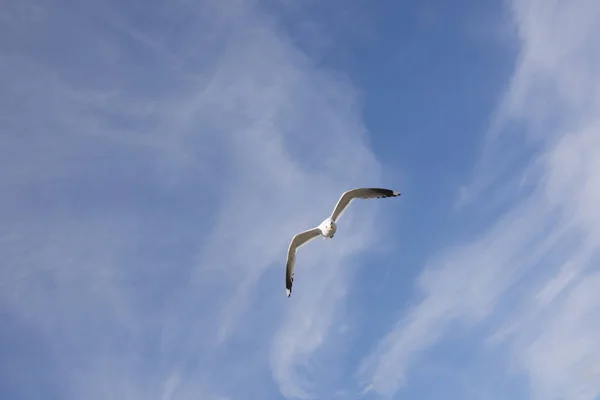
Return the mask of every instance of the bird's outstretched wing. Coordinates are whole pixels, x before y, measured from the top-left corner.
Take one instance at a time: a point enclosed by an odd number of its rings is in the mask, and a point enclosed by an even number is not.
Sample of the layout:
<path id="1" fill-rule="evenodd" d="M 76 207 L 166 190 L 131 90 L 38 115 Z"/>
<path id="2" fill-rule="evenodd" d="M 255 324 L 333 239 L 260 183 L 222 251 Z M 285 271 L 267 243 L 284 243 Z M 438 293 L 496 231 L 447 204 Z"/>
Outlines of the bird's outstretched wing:
<path id="1" fill-rule="evenodd" d="M 383 198 L 400 196 L 400 193 L 389 189 L 379 188 L 358 188 L 347 191 L 342 194 L 337 203 L 330 218 L 337 222 L 345 210 L 353 199 L 364 199 Z"/>
<path id="2" fill-rule="evenodd" d="M 318 227 L 316 227 L 309 230 L 296 234 L 289 245 L 286 267 L 286 293 L 289 298 L 291 294 L 291 292 L 294 274 L 295 261 L 296 257 L 296 252 L 298 248 L 320 235 L 320 231 Z"/>

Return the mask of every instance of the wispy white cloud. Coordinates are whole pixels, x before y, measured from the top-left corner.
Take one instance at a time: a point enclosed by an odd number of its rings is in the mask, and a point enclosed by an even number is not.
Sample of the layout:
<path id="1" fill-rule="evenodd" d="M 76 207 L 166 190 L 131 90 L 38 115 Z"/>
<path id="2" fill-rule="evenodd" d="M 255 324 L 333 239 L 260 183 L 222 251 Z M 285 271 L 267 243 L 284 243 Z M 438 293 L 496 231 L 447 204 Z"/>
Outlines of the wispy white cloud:
<path id="1" fill-rule="evenodd" d="M 600 52 L 595 44 L 600 40 L 600 29 L 596 22 L 600 16 L 600 5 L 591 1 L 553 2 L 531 0 L 511 3 L 521 48 L 515 72 L 503 101 L 486 151 L 497 160 L 505 157 L 512 160 L 513 150 L 502 146 L 509 140 L 531 146 L 528 151 L 534 162 L 524 171 L 518 163 L 498 176 L 498 170 L 479 171 L 474 187 L 480 195 L 471 199 L 478 202 L 492 201 L 491 196 L 499 191 L 511 191 L 509 210 L 483 232 L 482 237 L 444 251 L 433 260 L 419 278 L 420 300 L 381 341 L 364 360 L 359 375 L 367 388 L 386 396 L 394 396 L 405 381 L 407 368 L 417 368 L 422 352 L 442 340 L 449 329 L 457 324 L 485 323 L 484 327 L 491 329 L 491 343 L 502 343 L 511 349 L 513 365 L 528 378 L 532 398 L 594 399 L 600 392 L 597 368 L 600 356 L 592 340 L 600 334 L 597 315 L 600 299 L 591 288 L 597 285 L 600 238 L 598 231 L 600 180 L 600 133 L 599 114 Z M 481 194 L 481 182 L 492 183 L 496 190 Z M 518 141 L 506 138 L 517 134 L 521 136 Z"/>
<path id="2" fill-rule="evenodd" d="M 373 204 L 347 211 L 336 241 L 326 248 L 318 241 L 299 254 L 294 295 L 287 300 L 284 288 L 285 255 L 291 235 L 326 218 L 344 188 L 379 184 L 379 165 L 365 143 L 366 131 L 361 119 L 357 93 L 345 77 L 320 68 L 295 47 L 284 31 L 253 2 L 181 2 L 164 9 L 145 6 L 143 13 L 120 3 L 88 4 L 68 9 L 32 2 L 39 18 L 19 25 L 1 20 L 6 50 L 0 58 L 3 115 L 0 124 L 1 209 L 0 254 L 3 261 L 0 283 L 0 303 L 8 322 L 0 329 L 9 342 L 27 336 L 26 345 L 48 349 L 38 368 L 54 366 L 52 382 L 43 388 L 38 380 L 11 380 L 10 376 L 26 376 L 30 363 L 14 364 L 3 383 L 14 393 L 43 393 L 62 398 L 222 399 L 243 394 L 258 398 L 277 389 L 289 398 L 333 391 L 323 376 L 304 373 L 303 365 L 331 366 L 336 322 L 341 319 L 346 288 L 357 265 L 347 257 L 370 243 L 370 218 L 380 205 Z M 4 353 L 3 369 L 20 355 Z M 257 385 L 271 374 L 276 385 Z M 241 341 L 249 351 L 235 352 Z"/>

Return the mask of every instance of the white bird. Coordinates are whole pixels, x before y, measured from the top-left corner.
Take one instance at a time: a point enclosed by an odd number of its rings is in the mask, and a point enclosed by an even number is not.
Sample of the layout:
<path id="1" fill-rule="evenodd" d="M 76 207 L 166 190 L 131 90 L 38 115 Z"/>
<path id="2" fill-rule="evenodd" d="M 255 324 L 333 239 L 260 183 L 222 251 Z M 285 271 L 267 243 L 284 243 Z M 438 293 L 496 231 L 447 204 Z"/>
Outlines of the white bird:
<path id="1" fill-rule="evenodd" d="M 395 197 L 400 196 L 400 193 L 392 190 L 380 188 L 356 188 L 343 193 L 339 199 L 331 215 L 316 227 L 297 234 L 293 238 L 289 246 L 286 267 L 286 289 L 287 297 L 290 297 L 293 283 L 296 254 L 298 248 L 320 235 L 327 239 L 333 238 L 337 230 L 337 222 L 352 200 L 357 199 L 366 199 Z"/>

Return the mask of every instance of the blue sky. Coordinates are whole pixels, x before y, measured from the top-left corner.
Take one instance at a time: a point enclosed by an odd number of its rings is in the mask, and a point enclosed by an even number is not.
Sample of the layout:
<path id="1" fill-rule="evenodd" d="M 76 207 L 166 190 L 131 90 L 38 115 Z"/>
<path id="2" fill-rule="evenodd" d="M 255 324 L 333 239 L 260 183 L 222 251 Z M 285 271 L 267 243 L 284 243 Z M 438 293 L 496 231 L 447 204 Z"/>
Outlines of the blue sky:
<path id="1" fill-rule="evenodd" d="M 83 1 L 73 5 L 58 1 L 8 0 L 0 9 L 0 341 L 0 397 L 4 399 L 309 399 L 596 399 L 600 393 L 600 255 L 600 100 L 600 3 L 591 0 L 478 2 L 408 1 L 403 2 L 248 0 L 206 1 Z M 293 296 L 285 298 L 284 274 L 286 251 L 293 235 L 325 219 L 344 190 L 360 186 L 380 186 L 402 191 L 402 198 L 355 202 L 343 216 L 334 241 L 314 240 L 298 253 Z"/>

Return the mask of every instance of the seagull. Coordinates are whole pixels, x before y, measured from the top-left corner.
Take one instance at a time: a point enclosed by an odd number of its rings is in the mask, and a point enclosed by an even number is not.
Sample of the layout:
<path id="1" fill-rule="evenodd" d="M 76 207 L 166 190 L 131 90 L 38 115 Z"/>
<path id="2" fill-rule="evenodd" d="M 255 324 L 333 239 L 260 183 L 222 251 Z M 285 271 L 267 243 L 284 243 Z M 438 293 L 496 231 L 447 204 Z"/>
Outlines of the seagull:
<path id="1" fill-rule="evenodd" d="M 388 189 L 378 188 L 355 188 L 344 192 L 339 199 L 331 215 L 316 227 L 299 233 L 294 236 L 289 246 L 286 267 L 286 291 L 287 297 L 290 297 L 293 283 L 296 254 L 298 248 L 320 235 L 327 239 L 333 238 L 337 230 L 337 222 L 352 200 L 357 199 L 369 199 L 395 197 L 400 196 L 399 192 Z"/>

